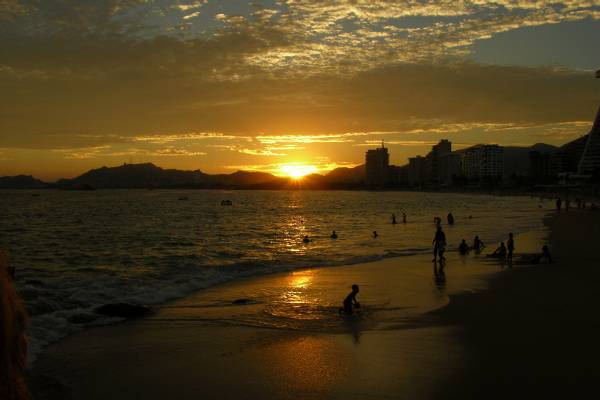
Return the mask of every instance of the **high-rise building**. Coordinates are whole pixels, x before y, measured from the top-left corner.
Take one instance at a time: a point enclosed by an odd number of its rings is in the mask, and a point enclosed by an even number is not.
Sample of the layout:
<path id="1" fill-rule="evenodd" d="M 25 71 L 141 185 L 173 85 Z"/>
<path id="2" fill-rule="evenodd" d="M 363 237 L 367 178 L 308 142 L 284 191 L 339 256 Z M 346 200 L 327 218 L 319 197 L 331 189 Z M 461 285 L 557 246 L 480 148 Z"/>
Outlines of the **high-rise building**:
<path id="1" fill-rule="evenodd" d="M 419 156 L 409 158 L 408 171 L 407 176 L 408 186 L 413 187 L 423 187 L 426 183 L 426 172 L 427 168 L 425 164 L 429 161 L 425 157 Z"/>
<path id="2" fill-rule="evenodd" d="M 592 174 L 600 172 L 600 108 L 596 115 L 595 121 L 589 134 L 578 166 L 578 173 L 583 174 Z"/>
<path id="3" fill-rule="evenodd" d="M 477 145 L 466 150 L 463 155 L 462 162 L 462 173 L 470 182 L 497 182 L 502 180 L 503 172 L 503 148 L 498 145 Z"/>
<path id="4" fill-rule="evenodd" d="M 382 141 L 382 145 L 381 148 L 374 149 L 366 151 L 366 182 L 369 187 L 378 188 L 382 188 L 388 186 L 389 176 L 389 154 Z"/>
<path id="5" fill-rule="evenodd" d="M 432 149 L 428 156 L 431 161 L 431 166 L 430 183 L 434 186 L 446 185 L 450 183 L 449 179 L 451 164 L 451 142 L 446 139 L 441 139 L 436 145 L 432 146 Z"/>

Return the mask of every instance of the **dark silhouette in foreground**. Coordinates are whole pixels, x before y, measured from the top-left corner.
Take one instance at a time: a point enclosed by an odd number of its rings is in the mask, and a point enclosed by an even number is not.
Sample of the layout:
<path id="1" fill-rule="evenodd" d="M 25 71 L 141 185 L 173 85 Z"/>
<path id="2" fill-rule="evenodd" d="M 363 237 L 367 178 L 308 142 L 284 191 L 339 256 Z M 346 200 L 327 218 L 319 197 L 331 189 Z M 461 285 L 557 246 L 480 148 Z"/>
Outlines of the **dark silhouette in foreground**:
<path id="1" fill-rule="evenodd" d="M 379 236 L 377 232 L 378 231 L 373 231 L 373 238 L 377 238 Z"/>
<path id="2" fill-rule="evenodd" d="M 360 303 L 356 300 L 356 296 L 359 292 L 359 286 L 355 284 L 352 285 L 352 290 L 343 301 L 343 307 L 339 311 L 340 313 L 353 314 L 354 309 L 360 308 Z"/>
<path id="3" fill-rule="evenodd" d="M 27 343 L 25 333 L 28 322 L 26 311 L 15 289 L 12 274 L 6 266 L 5 261 L 0 254 L 0 400 L 27 400 L 31 398 L 25 383 L 24 376 L 27 354 Z"/>
<path id="4" fill-rule="evenodd" d="M 434 257 L 433 262 L 437 261 L 438 255 L 441 262 L 446 260 L 443 255 L 445 250 L 446 242 L 446 238 L 444 233 L 442 230 L 441 226 L 438 226 L 432 243 L 434 247 L 433 249 Z"/>
<path id="5" fill-rule="evenodd" d="M 335 230 L 334 230 L 330 236 L 331 239 L 337 239 L 338 237 L 338 236 Z"/>
<path id="6" fill-rule="evenodd" d="M 392 224 L 397 224 L 396 218 L 395 214 L 392 214 L 391 221 Z"/>
<path id="7" fill-rule="evenodd" d="M 448 213 L 447 217 L 447 221 L 448 225 L 453 225 L 454 223 L 454 217 L 452 213 L 450 213 L 452 212 Z"/>

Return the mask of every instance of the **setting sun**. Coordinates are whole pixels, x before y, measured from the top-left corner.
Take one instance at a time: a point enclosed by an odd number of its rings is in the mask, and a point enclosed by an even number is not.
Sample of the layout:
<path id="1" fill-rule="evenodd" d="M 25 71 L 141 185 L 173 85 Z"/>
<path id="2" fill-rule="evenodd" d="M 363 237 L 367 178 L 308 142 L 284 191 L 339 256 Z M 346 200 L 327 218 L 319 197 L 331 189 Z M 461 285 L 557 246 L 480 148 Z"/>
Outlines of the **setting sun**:
<path id="1" fill-rule="evenodd" d="M 319 170 L 313 165 L 299 164 L 286 164 L 279 167 L 281 175 L 285 175 L 290 177 L 294 179 L 300 179 L 309 174 L 315 173 Z"/>

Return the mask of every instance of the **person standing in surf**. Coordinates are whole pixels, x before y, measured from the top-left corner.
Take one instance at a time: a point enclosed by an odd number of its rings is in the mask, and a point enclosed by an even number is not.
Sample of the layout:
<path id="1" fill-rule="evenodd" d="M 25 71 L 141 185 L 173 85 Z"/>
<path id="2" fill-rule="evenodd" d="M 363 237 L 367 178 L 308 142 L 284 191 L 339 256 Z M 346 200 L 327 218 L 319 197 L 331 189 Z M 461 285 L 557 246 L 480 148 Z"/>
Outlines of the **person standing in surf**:
<path id="1" fill-rule="evenodd" d="M 437 261 L 439 255 L 440 262 L 446 260 L 443 255 L 445 250 L 446 240 L 445 234 L 442 230 L 441 226 L 438 226 L 432 243 L 434 247 L 433 251 L 434 253 L 434 257 L 433 262 Z"/>

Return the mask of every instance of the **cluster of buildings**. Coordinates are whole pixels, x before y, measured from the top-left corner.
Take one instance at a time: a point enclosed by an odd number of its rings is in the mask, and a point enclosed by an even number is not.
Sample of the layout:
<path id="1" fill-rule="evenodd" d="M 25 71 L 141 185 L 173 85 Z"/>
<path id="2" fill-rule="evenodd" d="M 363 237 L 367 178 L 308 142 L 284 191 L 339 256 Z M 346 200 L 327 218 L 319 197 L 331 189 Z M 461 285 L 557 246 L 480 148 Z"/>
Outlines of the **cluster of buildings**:
<path id="1" fill-rule="evenodd" d="M 535 145 L 529 148 L 503 147 L 496 144 L 482 144 L 452 152 L 452 143 L 446 139 L 439 140 L 427 155 L 411 157 L 406 165 L 401 166 L 389 165 L 389 153 L 383 142 L 380 148 L 373 149 L 366 151 L 366 186 L 373 189 L 384 188 L 441 188 L 453 186 L 489 186 L 501 184 L 509 186 L 534 185 L 565 185 L 600 182 L 600 109 L 592 128 L 588 134 L 559 147 L 541 144 Z"/>
<path id="2" fill-rule="evenodd" d="M 599 108 L 595 121 L 589 134 L 565 144 L 554 151 L 533 151 L 529 153 L 530 161 L 529 175 L 531 183 L 538 184 L 569 184 L 579 182 L 592 181 L 596 181 L 600 180 L 600 110 Z"/>
<path id="3" fill-rule="evenodd" d="M 468 184 L 472 185 L 491 184 L 502 181 L 503 171 L 503 149 L 500 145 L 491 144 L 479 145 L 453 152 L 451 142 L 443 138 L 439 143 L 433 146 L 431 151 L 425 156 L 416 156 L 409 159 L 409 164 L 402 166 L 390 165 L 388 149 L 383 145 L 379 148 L 366 151 L 366 185 L 371 188 L 408 187 L 415 188 L 446 187 L 458 184 Z"/>

